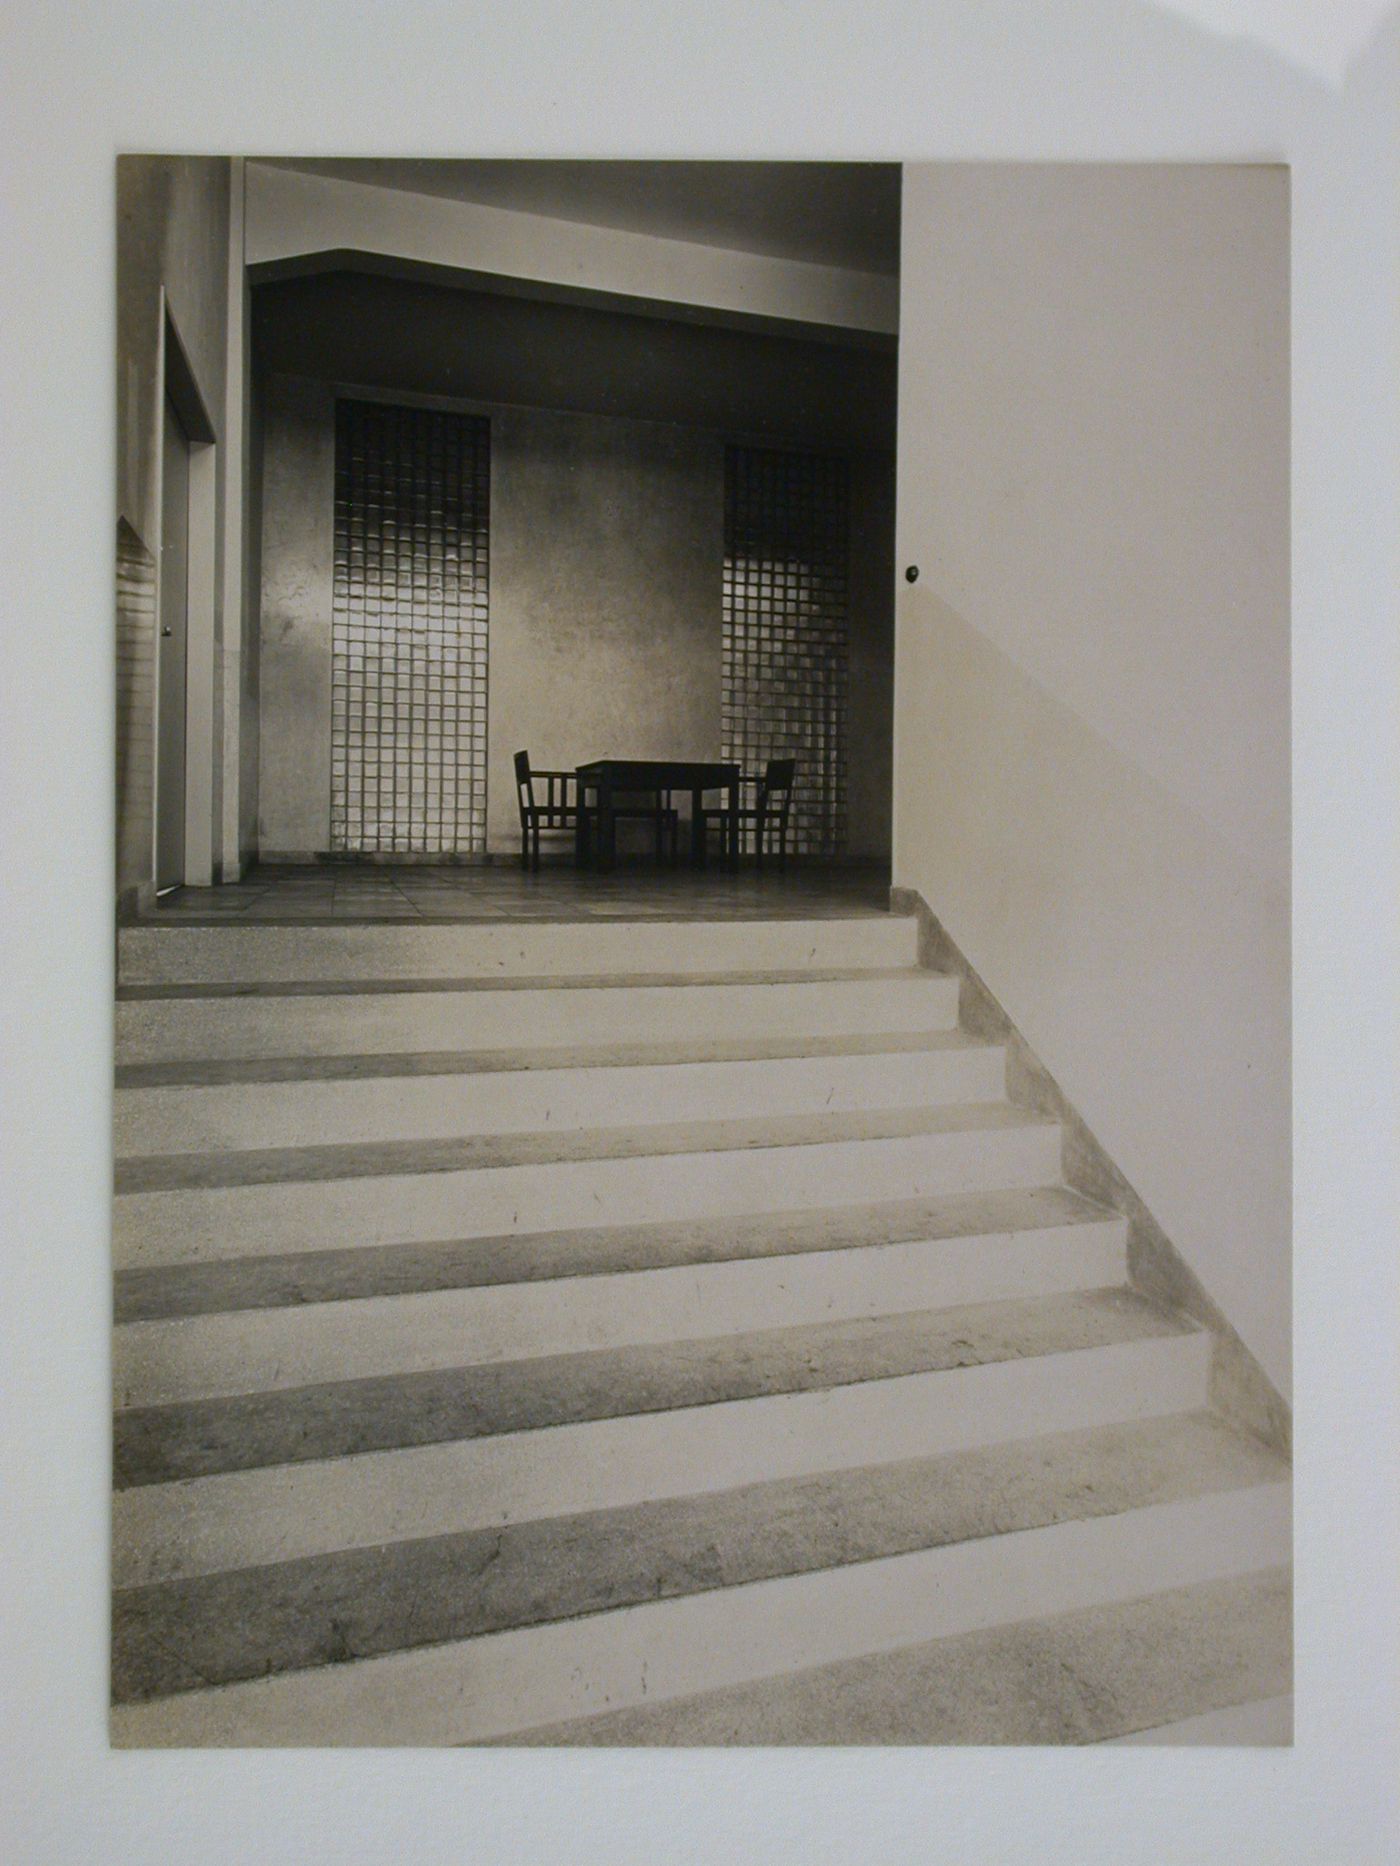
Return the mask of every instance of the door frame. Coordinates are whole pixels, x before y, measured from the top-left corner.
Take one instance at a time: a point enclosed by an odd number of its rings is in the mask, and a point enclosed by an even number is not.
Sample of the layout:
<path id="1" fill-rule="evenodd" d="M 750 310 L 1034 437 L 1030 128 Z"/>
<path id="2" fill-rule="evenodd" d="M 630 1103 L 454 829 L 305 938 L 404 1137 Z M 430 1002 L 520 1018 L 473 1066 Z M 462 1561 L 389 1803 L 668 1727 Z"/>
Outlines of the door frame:
<path id="1" fill-rule="evenodd" d="M 182 881 L 210 881 L 217 762 L 215 686 L 217 631 L 218 522 L 216 433 L 166 293 L 162 287 L 158 346 L 156 434 L 164 435 L 164 405 L 168 398 L 187 437 L 189 478 L 186 563 L 187 567 L 183 862 Z M 158 873 L 161 785 L 159 636 L 164 536 L 157 540 L 156 641 L 155 645 L 150 876 L 154 891 Z M 155 507 L 163 533 L 164 442 L 155 449 Z"/>

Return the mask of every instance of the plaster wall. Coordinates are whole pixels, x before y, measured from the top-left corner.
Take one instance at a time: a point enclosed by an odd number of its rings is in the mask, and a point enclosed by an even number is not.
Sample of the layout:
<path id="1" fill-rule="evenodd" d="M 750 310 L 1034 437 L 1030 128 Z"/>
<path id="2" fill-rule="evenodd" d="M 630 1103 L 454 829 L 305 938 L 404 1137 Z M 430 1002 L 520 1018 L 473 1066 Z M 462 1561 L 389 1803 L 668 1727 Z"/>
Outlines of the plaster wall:
<path id="1" fill-rule="evenodd" d="M 595 756 L 719 756 L 724 437 L 692 426 L 490 404 L 492 463 L 488 851 L 513 854 L 519 834 L 511 758 L 523 746 L 539 766 L 570 766 Z M 272 375 L 263 392 L 259 842 L 264 857 L 311 855 L 329 848 L 330 711 L 335 391 L 327 382 Z M 888 572 L 893 463 L 888 456 L 862 456 L 853 475 L 852 584 L 851 852 L 888 853 L 891 621 Z"/>
<path id="2" fill-rule="evenodd" d="M 887 332 L 897 329 L 898 283 L 892 275 L 815 264 L 499 208 L 248 163 L 248 261 L 258 265 L 347 250 L 508 278 L 609 293 L 651 302 L 692 305 L 732 313 Z"/>
<path id="3" fill-rule="evenodd" d="M 513 846 L 519 834 L 511 758 L 523 746 L 542 768 L 567 768 L 597 756 L 718 758 L 720 746 L 720 625 L 723 518 L 723 452 L 718 436 L 672 425 L 509 408 L 492 417 L 492 490 L 488 835 L 493 850 Z"/>
<path id="4" fill-rule="evenodd" d="M 1282 1393 L 1290 1393 L 1288 198 L 1286 171 L 1275 169 L 1011 166 L 913 166 L 905 170 L 897 564 L 921 566 L 917 584 L 897 583 L 894 880 L 927 900 Z"/>
<path id="5" fill-rule="evenodd" d="M 216 443 L 206 528 L 210 549 L 207 603 L 194 605 L 211 640 L 192 642 L 195 666 L 215 669 L 224 620 L 223 521 L 226 480 L 225 430 L 231 164 L 225 158 L 123 156 L 117 161 L 117 520 L 125 523 L 120 549 L 125 567 L 144 553 L 155 566 L 160 560 L 159 483 L 165 308 L 176 326 Z M 118 718 L 116 803 L 117 891 L 124 899 L 153 886 L 153 763 L 149 748 L 130 744 L 131 731 L 156 732 L 154 608 L 119 599 L 117 611 Z M 210 788 L 217 751 L 208 722 L 219 715 L 210 693 L 200 692 L 192 709 L 192 756 L 201 755 L 206 767 L 194 794 L 205 800 L 211 820 L 217 806 L 217 791 Z M 192 840 L 208 868 L 210 822 L 202 822 L 202 838 Z"/>
<path id="6" fill-rule="evenodd" d="M 329 849 L 331 744 L 332 610 L 335 429 L 333 392 L 330 385 L 301 378 L 273 378 L 261 402 L 259 726 L 258 845 L 263 856 L 303 856 Z"/>
<path id="7" fill-rule="evenodd" d="M 851 518 L 849 581 L 849 669 L 847 851 L 852 857 L 890 858 L 893 772 L 895 464 L 892 454 L 863 452 L 852 455 L 850 484 Z"/>
<path id="8" fill-rule="evenodd" d="M 680 423 L 817 448 L 892 450 L 896 362 L 892 341 L 837 342 L 830 333 L 798 335 L 730 329 L 669 316 L 635 314 L 341 270 L 256 287 L 255 339 L 259 370 L 500 404 Z"/>

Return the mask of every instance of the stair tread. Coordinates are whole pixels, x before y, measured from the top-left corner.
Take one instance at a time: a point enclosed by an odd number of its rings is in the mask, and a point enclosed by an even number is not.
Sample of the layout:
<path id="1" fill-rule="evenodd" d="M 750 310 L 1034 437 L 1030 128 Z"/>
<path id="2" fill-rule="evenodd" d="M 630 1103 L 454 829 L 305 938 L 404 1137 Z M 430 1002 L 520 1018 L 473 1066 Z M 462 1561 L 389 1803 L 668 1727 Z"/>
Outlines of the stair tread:
<path id="1" fill-rule="evenodd" d="M 983 1040 L 959 1028 L 942 1030 L 859 1033 L 825 1037 L 789 1036 L 681 1040 L 473 1050 L 214 1059 L 118 1064 L 115 1074 L 116 1090 L 172 1086 L 216 1086 L 291 1081 L 338 1080 L 698 1063 L 774 1060 L 986 1047 Z"/>
<path id="2" fill-rule="evenodd" d="M 390 996 L 436 993 L 449 994 L 508 991 L 646 989 L 906 980 L 919 982 L 943 975 L 915 965 L 852 967 L 798 967 L 666 972 L 547 974 L 508 976 L 481 975 L 287 980 L 247 978 L 238 980 L 145 982 L 118 985 L 116 995 L 118 1002 L 171 1002 L 231 999 Z"/>
<path id="3" fill-rule="evenodd" d="M 714 1745 L 1071 1745 L 1104 1742 L 1283 1694 L 1291 1688 L 1291 1577 L 1276 1568 L 909 1646 L 684 1697 L 543 1726 L 488 1741 L 500 1745 L 596 1745 L 694 1747 Z"/>
<path id="4" fill-rule="evenodd" d="M 1281 1480 L 1283 1461 L 1207 1413 L 1053 1435 L 929 1458 L 748 1485 L 739 1489 L 481 1529 L 122 1590 L 114 1596 L 113 1690 L 120 1702 L 578 1617 L 636 1604 L 1099 1516 Z"/>
<path id="5" fill-rule="evenodd" d="M 453 1242 L 376 1246 L 120 1270 L 115 1279 L 116 1321 L 120 1323 L 646 1270 L 842 1249 L 1121 1221 L 1113 1213 L 1063 1186 L 951 1194 L 944 1197 L 779 1213 L 468 1239 Z"/>
<path id="6" fill-rule="evenodd" d="M 855 1113 L 783 1115 L 712 1121 L 661 1122 L 636 1126 L 457 1136 L 444 1139 L 373 1142 L 126 1157 L 115 1162 L 116 1194 L 462 1171 L 658 1155 L 722 1152 L 1055 1125 L 1050 1117 L 1006 1102 L 973 1102 Z"/>
<path id="7" fill-rule="evenodd" d="M 689 1340 L 586 1351 L 416 1373 L 373 1377 L 118 1411 L 114 1431 L 114 1485 L 120 1489 L 227 1472 L 551 1428 L 559 1425 L 826 1389 L 870 1381 L 1191 1334 L 1196 1325 L 1121 1287 Z"/>

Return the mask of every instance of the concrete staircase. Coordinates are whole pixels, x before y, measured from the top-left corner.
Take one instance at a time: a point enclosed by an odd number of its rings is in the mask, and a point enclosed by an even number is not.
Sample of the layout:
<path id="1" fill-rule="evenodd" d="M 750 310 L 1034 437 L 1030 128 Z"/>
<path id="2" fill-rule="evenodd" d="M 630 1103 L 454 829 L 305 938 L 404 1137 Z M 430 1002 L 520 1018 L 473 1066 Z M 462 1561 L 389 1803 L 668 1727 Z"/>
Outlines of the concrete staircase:
<path id="1" fill-rule="evenodd" d="M 1003 1054 L 958 1030 L 956 980 L 916 969 L 912 919 L 708 923 L 139 927 L 122 931 L 117 1015 L 113 1739 L 118 1745 L 1288 1741 L 1290 1492 L 1284 1461 L 1207 1409 L 1210 1337 L 1127 1286 L 1125 1223 L 1062 1184 L 1058 1126 L 1005 1100 Z"/>

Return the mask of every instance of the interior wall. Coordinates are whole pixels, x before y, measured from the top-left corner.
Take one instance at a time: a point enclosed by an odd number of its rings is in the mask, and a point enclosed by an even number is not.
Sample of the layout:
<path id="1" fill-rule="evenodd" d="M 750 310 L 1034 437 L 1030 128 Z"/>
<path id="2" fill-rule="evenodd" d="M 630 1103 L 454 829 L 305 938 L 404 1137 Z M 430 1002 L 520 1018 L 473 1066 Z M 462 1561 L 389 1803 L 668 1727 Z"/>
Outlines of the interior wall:
<path id="1" fill-rule="evenodd" d="M 248 163 L 248 263 L 272 264 L 311 255 L 351 251 L 528 281 L 601 291 L 649 302 L 682 304 L 741 314 L 886 332 L 897 329 L 898 285 L 892 273 L 825 265 L 491 206 Z"/>
<path id="2" fill-rule="evenodd" d="M 489 407 L 492 455 L 488 851 L 514 854 L 519 836 L 511 758 L 524 747 L 540 767 L 568 767 L 600 755 L 719 757 L 724 458 L 722 435 L 693 428 L 518 408 Z M 263 393 L 259 845 L 265 859 L 306 859 L 329 848 L 334 459 L 334 391 L 329 383 L 273 376 Z M 888 574 L 892 463 L 877 457 L 857 460 L 853 480 L 849 845 L 851 854 L 886 856 L 889 848 L 891 621 Z"/>
<path id="3" fill-rule="evenodd" d="M 749 438 L 817 447 L 893 450 L 896 361 L 893 341 L 838 343 L 536 300 L 348 271 L 258 285 L 255 294 L 255 339 L 259 370 L 488 402 L 733 430 Z"/>
<path id="4" fill-rule="evenodd" d="M 893 786 L 895 463 L 892 453 L 859 452 L 852 456 L 850 487 L 851 515 L 849 599 L 850 606 L 847 824 L 849 856 L 886 860 L 890 857 Z"/>
<path id="5" fill-rule="evenodd" d="M 488 815 L 489 848 L 518 847 L 519 825 L 511 758 L 523 746 L 541 768 L 570 768 L 597 756 L 718 758 L 720 746 L 720 621 L 723 520 L 723 450 L 717 435 L 673 425 L 516 408 L 494 412 L 491 423 L 492 478 Z"/>
<path id="6" fill-rule="evenodd" d="M 118 410 L 117 519 L 126 526 L 118 542 L 124 585 L 141 554 L 159 563 L 159 464 L 163 387 L 161 376 L 163 304 L 174 320 L 217 443 L 224 441 L 229 258 L 229 161 L 225 158 L 123 156 L 117 161 L 117 374 Z M 155 731 L 155 612 L 149 603 L 120 599 L 117 606 L 118 720 L 117 763 L 117 890 L 123 901 L 152 886 L 153 766 L 149 751 L 128 742 L 132 730 Z M 217 445 L 214 534 L 222 539 L 226 448 Z M 216 563 L 212 625 L 217 634 L 222 625 L 222 587 Z"/>
<path id="7" fill-rule="evenodd" d="M 365 392 L 438 397 L 488 412 L 492 420 L 492 552 L 488 845 L 494 853 L 519 846 L 511 755 L 523 745 L 541 765 L 570 764 L 608 752 L 719 754 L 724 438 L 845 451 L 852 457 L 850 852 L 888 856 L 891 788 L 894 353 L 742 332 L 354 274 L 336 274 L 257 287 L 254 320 L 263 483 L 262 673 L 259 843 L 264 856 L 307 855 L 328 847 L 329 724 L 303 729 L 306 706 L 329 721 L 334 384 L 372 385 Z"/>
<path id="8" fill-rule="evenodd" d="M 335 431 L 334 392 L 328 383 L 276 376 L 265 386 L 260 425 L 258 848 L 263 857 L 304 858 L 329 849 L 330 810 L 333 554 Z"/>
<path id="9" fill-rule="evenodd" d="M 925 897 L 1283 1394 L 1290 1393 L 1288 183 L 1281 168 L 908 166 L 905 170 L 900 374 L 894 880 Z"/>

